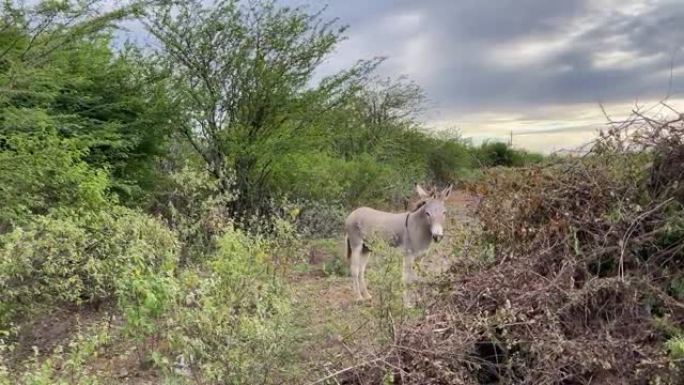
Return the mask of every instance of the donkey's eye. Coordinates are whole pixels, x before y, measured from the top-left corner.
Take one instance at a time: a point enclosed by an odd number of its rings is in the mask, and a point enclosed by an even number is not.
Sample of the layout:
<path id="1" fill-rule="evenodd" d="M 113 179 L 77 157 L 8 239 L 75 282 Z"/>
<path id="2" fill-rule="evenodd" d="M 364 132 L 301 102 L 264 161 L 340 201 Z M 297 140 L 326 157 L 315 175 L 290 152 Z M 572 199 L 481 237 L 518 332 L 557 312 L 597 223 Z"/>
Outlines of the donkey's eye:
<path id="1" fill-rule="evenodd" d="M 426 216 L 430 217 L 431 216 L 429 212 L 425 211 L 427 212 L 425 212 Z"/>

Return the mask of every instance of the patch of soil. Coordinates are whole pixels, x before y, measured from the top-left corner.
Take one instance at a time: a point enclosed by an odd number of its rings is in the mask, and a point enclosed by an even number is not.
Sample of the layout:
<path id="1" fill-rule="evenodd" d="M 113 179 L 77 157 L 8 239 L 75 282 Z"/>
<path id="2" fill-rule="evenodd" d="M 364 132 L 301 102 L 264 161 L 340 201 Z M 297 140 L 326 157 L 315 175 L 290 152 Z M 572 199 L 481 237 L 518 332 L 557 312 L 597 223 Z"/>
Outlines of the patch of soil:
<path id="1" fill-rule="evenodd" d="M 21 326 L 17 338 L 17 347 L 10 358 L 10 367 L 19 367 L 23 362 L 34 354 L 34 346 L 37 350 L 39 359 L 46 358 L 60 346 L 66 348 L 69 343 L 80 332 L 85 332 L 91 327 L 101 322 L 108 322 L 111 328 L 111 334 L 112 342 L 101 349 L 84 365 L 83 374 L 94 375 L 104 384 L 146 385 L 159 384 L 158 373 L 152 368 L 142 366 L 135 346 L 118 335 L 122 322 L 112 303 L 102 303 L 95 306 L 72 307 L 66 306 L 53 309 L 48 313 L 31 320 L 20 321 Z M 162 349 L 158 342 L 150 339 L 142 344 L 146 349 Z"/>
<path id="2" fill-rule="evenodd" d="M 106 384 L 139 385 L 148 385 L 159 384 L 160 380 L 158 372 L 149 365 L 141 365 L 140 359 L 136 351 L 137 347 L 132 345 L 126 341 L 122 341 L 109 347 L 90 364 L 87 370 L 91 373 L 96 373 L 98 378 Z M 163 350 L 164 347 L 159 345 L 159 342 L 149 337 L 141 346 L 145 346 L 146 349 Z"/>
<path id="3" fill-rule="evenodd" d="M 325 263 L 328 263 L 334 260 L 337 257 L 324 249 L 316 245 L 310 245 L 308 253 L 308 264 L 316 266 L 321 265 Z"/>
<path id="4" fill-rule="evenodd" d="M 113 323 L 117 322 L 113 312 L 113 304 L 103 303 L 96 306 L 87 306 L 75 308 L 66 306 L 53 309 L 47 313 L 25 322 L 19 322 L 20 326 L 17 338 L 17 347 L 9 362 L 19 363 L 34 353 L 34 347 L 37 349 L 39 356 L 45 356 L 53 352 L 57 347 L 66 345 L 79 330 L 84 330 L 98 322 L 108 319 Z"/>

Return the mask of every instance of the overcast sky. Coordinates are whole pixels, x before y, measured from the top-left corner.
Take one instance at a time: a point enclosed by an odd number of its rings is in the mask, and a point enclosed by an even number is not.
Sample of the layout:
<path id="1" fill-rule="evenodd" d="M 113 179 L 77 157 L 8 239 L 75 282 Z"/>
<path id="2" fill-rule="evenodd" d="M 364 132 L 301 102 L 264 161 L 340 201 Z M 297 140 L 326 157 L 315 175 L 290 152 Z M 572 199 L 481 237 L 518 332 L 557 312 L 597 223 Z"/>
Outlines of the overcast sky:
<path id="1" fill-rule="evenodd" d="M 429 126 L 457 128 L 465 135 L 476 139 L 508 137 L 510 130 L 514 132 L 514 144 L 537 150 L 548 151 L 574 146 L 589 140 L 605 120 L 597 103 L 604 103 L 609 113 L 619 116 L 628 113 L 635 103 L 650 104 L 671 93 L 671 104 L 684 106 L 684 50 L 684 0 L 500 0 L 494 1 L 466 0 L 285 0 L 290 4 L 329 5 L 327 16 L 336 16 L 349 25 L 348 38 L 324 66 L 330 72 L 347 67 L 358 59 L 384 55 L 388 58 L 379 71 L 386 76 L 406 75 L 423 86 L 429 99 L 429 109 L 423 118 Z"/>

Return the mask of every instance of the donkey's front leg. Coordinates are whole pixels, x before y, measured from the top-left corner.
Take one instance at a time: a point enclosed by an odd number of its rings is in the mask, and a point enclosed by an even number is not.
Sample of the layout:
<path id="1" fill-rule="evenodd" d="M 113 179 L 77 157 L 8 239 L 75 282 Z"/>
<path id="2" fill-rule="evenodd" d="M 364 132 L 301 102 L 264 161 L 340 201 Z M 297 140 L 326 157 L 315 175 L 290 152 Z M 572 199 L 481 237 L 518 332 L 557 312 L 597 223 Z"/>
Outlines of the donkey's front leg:
<path id="1" fill-rule="evenodd" d="M 415 281 L 416 276 L 413 270 L 413 266 L 415 259 L 415 254 L 410 251 L 405 253 L 403 267 L 403 272 L 402 277 L 404 285 L 404 290 L 403 295 L 404 303 L 406 307 L 412 307 L 413 303 L 410 291 L 412 283 Z"/>

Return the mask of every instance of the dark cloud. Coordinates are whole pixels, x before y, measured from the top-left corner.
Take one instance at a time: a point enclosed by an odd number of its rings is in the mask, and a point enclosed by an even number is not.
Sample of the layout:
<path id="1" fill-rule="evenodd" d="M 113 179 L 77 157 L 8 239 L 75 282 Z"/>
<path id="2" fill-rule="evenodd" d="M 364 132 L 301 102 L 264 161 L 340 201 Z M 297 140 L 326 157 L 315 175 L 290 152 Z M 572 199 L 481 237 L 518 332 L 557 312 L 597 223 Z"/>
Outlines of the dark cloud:
<path id="1" fill-rule="evenodd" d="M 668 89 L 669 70 L 672 63 L 675 70 L 684 68 L 684 52 L 673 56 L 684 42 L 684 4 L 680 1 L 567 0 L 563 1 L 531 0 L 482 1 L 478 0 L 400 0 L 347 0 L 331 2 L 328 13 L 339 17 L 350 24 L 349 39 L 328 63 L 330 68 L 341 68 L 359 58 L 380 55 L 390 57 L 381 71 L 391 75 L 407 74 L 424 86 L 435 107 L 455 111 L 471 111 L 475 109 L 513 108 L 547 104 L 598 102 L 616 102 L 664 96 Z M 683 92 L 684 75 L 680 72 L 673 80 L 673 92 Z"/>

